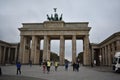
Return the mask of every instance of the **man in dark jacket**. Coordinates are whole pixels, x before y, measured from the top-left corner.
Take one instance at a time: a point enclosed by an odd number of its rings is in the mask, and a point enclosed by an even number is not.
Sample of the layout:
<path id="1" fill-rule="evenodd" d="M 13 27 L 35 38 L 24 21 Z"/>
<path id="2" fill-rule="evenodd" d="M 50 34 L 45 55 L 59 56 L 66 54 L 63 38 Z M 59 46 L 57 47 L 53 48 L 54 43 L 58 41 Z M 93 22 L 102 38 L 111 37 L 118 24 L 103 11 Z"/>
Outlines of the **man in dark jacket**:
<path id="1" fill-rule="evenodd" d="M 17 71 L 17 76 L 19 71 L 19 74 L 21 74 L 21 63 L 19 62 L 16 63 Z"/>

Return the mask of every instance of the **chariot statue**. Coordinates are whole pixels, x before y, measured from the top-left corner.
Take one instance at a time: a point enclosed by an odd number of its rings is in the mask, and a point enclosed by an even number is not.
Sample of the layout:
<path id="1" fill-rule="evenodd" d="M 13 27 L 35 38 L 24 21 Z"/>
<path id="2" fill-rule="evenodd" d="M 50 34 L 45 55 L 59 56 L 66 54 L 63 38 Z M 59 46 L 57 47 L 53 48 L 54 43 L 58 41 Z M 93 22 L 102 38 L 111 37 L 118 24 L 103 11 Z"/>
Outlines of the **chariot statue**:
<path id="1" fill-rule="evenodd" d="M 52 13 L 50 17 L 47 13 L 47 20 L 52 21 L 62 21 L 62 15 L 64 14 L 61 14 L 60 18 L 57 13 L 56 14 L 57 8 L 54 8 L 54 17 Z"/>

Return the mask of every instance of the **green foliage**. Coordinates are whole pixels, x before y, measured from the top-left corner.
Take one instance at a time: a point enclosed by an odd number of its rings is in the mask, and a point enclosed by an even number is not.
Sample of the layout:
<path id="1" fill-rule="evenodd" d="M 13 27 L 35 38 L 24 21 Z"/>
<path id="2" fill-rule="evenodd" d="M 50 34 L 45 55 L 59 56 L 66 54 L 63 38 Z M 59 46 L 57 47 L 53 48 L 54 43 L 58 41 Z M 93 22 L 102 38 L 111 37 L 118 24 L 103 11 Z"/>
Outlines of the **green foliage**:
<path id="1" fill-rule="evenodd" d="M 50 60 L 53 61 L 59 61 L 59 56 L 56 54 L 58 53 L 50 52 Z M 43 57 L 43 50 L 40 50 L 40 61 L 42 61 Z"/>
<path id="2" fill-rule="evenodd" d="M 55 53 L 51 52 L 50 55 L 50 60 L 53 61 L 59 61 L 59 56 Z"/>
<path id="3" fill-rule="evenodd" d="M 83 63 L 83 52 L 80 52 L 77 57 L 79 60 L 80 58 L 80 63 Z"/>

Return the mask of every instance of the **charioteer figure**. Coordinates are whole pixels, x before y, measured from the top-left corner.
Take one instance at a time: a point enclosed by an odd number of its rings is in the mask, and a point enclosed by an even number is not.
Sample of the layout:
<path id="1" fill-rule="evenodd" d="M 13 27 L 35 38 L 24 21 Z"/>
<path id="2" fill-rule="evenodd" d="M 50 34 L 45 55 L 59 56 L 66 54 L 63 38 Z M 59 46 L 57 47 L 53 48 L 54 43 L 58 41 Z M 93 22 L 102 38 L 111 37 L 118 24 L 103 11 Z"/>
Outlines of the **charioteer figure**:
<path id="1" fill-rule="evenodd" d="M 63 14 L 61 14 L 60 18 L 56 12 L 57 8 L 54 8 L 54 12 L 55 12 L 53 17 L 53 14 L 51 14 L 51 18 L 47 13 L 47 20 L 52 21 L 62 21 L 62 18 Z"/>

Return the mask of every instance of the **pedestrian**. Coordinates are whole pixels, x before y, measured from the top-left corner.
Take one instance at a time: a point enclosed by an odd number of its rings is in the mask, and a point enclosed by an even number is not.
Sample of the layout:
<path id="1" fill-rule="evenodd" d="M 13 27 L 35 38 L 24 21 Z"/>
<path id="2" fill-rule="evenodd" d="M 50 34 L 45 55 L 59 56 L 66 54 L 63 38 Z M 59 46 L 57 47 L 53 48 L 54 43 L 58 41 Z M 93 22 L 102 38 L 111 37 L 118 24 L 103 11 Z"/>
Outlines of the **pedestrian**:
<path id="1" fill-rule="evenodd" d="M 47 64 L 46 60 L 44 60 L 43 65 L 43 73 L 45 73 Z"/>
<path id="2" fill-rule="evenodd" d="M 18 76 L 18 73 L 21 74 L 21 64 L 22 63 L 18 62 L 16 64 L 17 69 L 17 73 L 16 73 Z"/>
<path id="3" fill-rule="evenodd" d="M 74 62 L 72 66 L 73 66 L 73 71 L 76 71 L 76 63 Z"/>
<path id="4" fill-rule="evenodd" d="M 55 66 L 55 71 L 57 71 L 58 66 L 58 62 L 56 60 L 54 64 Z"/>
<path id="5" fill-rule="evenodd" d="M 32 67 L 32 60 L 29 60 L 30 67 Z"/>
<path id="6" fill-rule="evenodd" d="M 68 71 L 68 61 L 65 61 L 65 70 Z"/>
<path id="7" fill-rule="evenodd" d="M 47 73 L 51 72 L 50 71 L 51 62 L 48 60 L 47 63 Z"/>
<path id="8" fill-rule="evenodd" d="M 79 71 L 79 66 L 80 68 L 78 61 L 76 64 L 76 70 Z"/>

